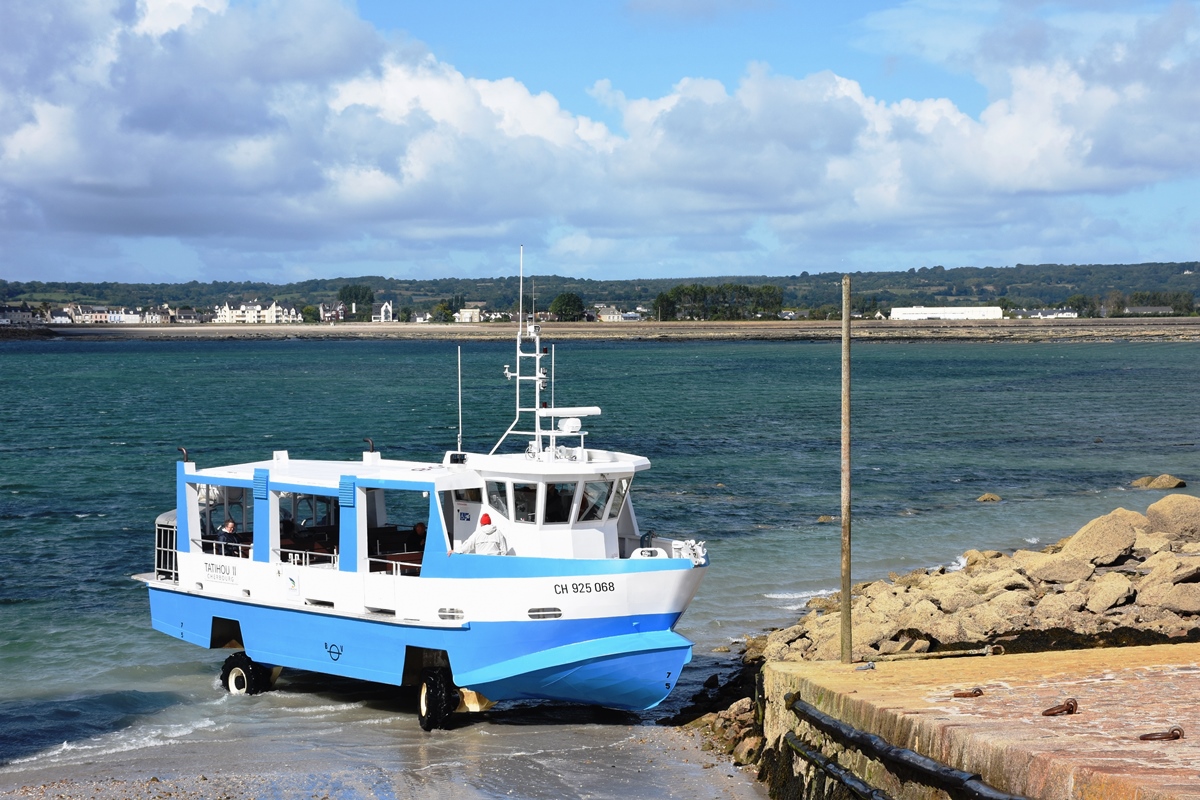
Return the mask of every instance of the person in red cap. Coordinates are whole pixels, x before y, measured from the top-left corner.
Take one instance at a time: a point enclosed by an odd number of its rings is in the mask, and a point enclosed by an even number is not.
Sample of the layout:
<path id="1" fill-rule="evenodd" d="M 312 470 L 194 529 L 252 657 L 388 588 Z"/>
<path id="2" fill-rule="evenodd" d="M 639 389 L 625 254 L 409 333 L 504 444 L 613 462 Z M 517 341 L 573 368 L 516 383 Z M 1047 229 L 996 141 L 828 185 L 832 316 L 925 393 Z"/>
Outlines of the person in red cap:
<path id="1" fill-rule="evenodd" d="M 479 519 L 479 528 L 465 541 L 458 546 L 454 552 L 463 553 L 471 553 L 487 555 L 506 555 L 508 551 L 508 545 L 503 535 L 491 521 L 489 514 L 485 513 Z"/>

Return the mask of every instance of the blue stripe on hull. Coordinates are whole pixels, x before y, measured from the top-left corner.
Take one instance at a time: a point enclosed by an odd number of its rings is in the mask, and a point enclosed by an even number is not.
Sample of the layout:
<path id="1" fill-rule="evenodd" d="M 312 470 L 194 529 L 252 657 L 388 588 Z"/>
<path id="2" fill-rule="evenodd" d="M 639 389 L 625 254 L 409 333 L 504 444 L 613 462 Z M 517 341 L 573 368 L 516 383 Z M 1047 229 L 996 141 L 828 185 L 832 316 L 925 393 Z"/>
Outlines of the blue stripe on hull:
<path id="1" fill-rule="evenodd" d="M 238 621 L 247 654 L 258 662 L 390 684 L 401 685 L 406 646 L 447 651 L 456 683 L 479 691 L 492 700 L 532 698 L 560 700 L 627 709 L 652 708 L 668 695 L 683 665 L 691 659 L 691 642 L 671 630 L 679 614 L 665 614 L 596 619 L 471 623 L 469 628 L 455 629 L 423 627 L 347 617 L 299 609 L 285 609 L 186 594 L 150 586 L 151 618 L 155 629 L 205 648 L 210 646 L 214 617 Z"/>
<path id="2" fill-rule="evenodd" d="M 613 708 L 643 710 L 657 706 L 672 690 L 683 666 L 691 660 L 692 642 L 671 631 L 654 631 L 580 642 L 529 655 L 456 676 L 456 680 L 492 699 L 540 698 L 602 705 Z"/>

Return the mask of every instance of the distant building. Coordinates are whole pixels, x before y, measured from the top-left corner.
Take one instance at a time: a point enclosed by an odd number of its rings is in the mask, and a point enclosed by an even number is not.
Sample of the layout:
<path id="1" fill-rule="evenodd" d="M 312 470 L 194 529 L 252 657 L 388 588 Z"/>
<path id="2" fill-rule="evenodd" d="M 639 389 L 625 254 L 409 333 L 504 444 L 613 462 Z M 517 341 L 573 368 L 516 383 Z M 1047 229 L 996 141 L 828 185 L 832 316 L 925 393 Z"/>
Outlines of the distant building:
<path id="1" fill-rule="evenodd" d="M 1066 308 L 1056 308 L 1054 309 L 1017 309 L 1012 311 L 1011 315 L 1015 318 L 1042 319 L 1055 319 L 1078 318 L 1078 313 L 1074 310 Z"/>
<path id="2" fill-rule="evenodd" d="M 321 303 L 318 309 L 321 322 L 340 322 L 346 319 L 347 308 L 344 302 L 338 301 L 333 303 Z"/>
<path id="3" fill-rule="evenodd" d="M 228 302 L 217 308 L 213 319 L 214 323 L 235 324 L 279 324 L 298 323 L 303 321 L 301 313 L 291 305 L 282 305 L 273 300 L 268 304 L 256 301 L 240 304 L 235 308 Z"/>
<path id="4" fill-rule="evenodd" d="M 997 306 L 963 307 L 917 307 L 897 307 L 892 309 L 890 319 L 894 321 L 899 320 L 913 321 L 920 320 L 987 320 L 1003 318 L 1003 309 Z"/>
<path id="5" fill-rule="evenodd" d="M 28 309 L 23 309 L 17 306 L 4 305 L 0 305 L 0 324 L 11 325 L 31 325 L 34 319 L 34 315 L 32 311 Z"/>
<path id="6" fill-rule="evenodd" d="M 107 323 L 109 309 L 104 306 L 99 306 L 76 304 L 71 309 L 75 324 L 103 324 Z"/>
<path id="7" fill-rule="evenodd" d="M 372 303 L 371 322 L 394 322 L 393 304 L 391 300 L 379 303 Z"/>
<path id="8" fill-rule="evenodd" d="M 1124 309 L 1125 315 L 1146 316 L 1166 316 L 1174 313 L 1173 307 L 1167 306 L 1131 306 Z"/>
<path id="9" fill-rule="evenodd" d="M 453 314 L 456 322 L 465 323 L 477 323 L 481 322 L 481 309 L 477 307 L 473 308 L 463 308 Z"/>
<path id="10" fill-rule="evenodd" d="M 619 322 L 623 321 L 623 315 L 620 310 L 612 306 L 598 306 L 596 310 L 596 319 L 602 322 Z"/>

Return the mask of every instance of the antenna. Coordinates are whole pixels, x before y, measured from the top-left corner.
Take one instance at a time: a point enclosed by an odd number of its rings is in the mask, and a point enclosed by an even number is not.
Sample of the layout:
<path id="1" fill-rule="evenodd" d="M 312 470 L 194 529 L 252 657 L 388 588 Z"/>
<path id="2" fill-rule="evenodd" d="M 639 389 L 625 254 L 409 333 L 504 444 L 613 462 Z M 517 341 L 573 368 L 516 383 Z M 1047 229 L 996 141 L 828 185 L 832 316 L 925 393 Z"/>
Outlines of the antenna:
<path id="1" fill-rule="evenodd" d="M 519 312 L 518 335 L 518 341 L 520 340 L 524 326 L 523 303 L 523 245 L 520 245 L 519 268 Z"/>

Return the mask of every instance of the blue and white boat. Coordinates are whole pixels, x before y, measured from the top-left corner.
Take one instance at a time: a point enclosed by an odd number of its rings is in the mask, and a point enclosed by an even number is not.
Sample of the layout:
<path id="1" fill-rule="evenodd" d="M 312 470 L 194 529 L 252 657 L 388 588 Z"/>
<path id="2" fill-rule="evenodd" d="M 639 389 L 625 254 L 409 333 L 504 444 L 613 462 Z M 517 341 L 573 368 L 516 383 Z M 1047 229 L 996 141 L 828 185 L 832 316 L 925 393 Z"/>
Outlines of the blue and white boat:
<path id="1" fill-rule="evenodd" d="M 587 447 L 581 421 L 600 414 L 599 407 L 556 407 L 541 400 L 552 379 L 544 368 L 539 326 L 523 321 L 516 332 L 517 370 L 504 369 L 516 389 L 516 419 L 490 453 L 463 452 L 460 444 L 437 464 L 385 459 L 373 446 L 356 461 L 301 460 L 277 450 L 269 460 L 202 469 L 185 455 L 177 465 L 176 508 L 157 519 L 155 570 L 134 577 L 148 585 L 153 628 L 201 647 L 237 649 L 222 666 L 221 683 L 235 695 L 267 691 L 283 667 L 419 688 L 418 716 L 422 729 L 442 728 L 453 711 L 482 711 L 499 700 L 546 699 L 625 709 L 651 709 L 669 695 L 691 654 L 692 643 L 673 629 L 695 594 L 709 563 L 704 543 L 642 534 L 629 491 L 635 475 L 651 466 L 645 457 Z M 506 556 L 456 552 L 487 514 L 508 545 Z M 218 533 L 232 519 L 233 535 Z"/>

